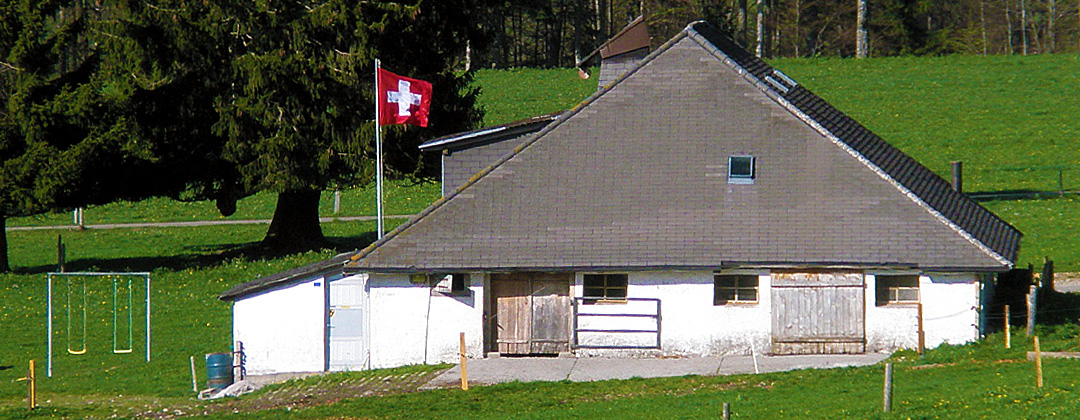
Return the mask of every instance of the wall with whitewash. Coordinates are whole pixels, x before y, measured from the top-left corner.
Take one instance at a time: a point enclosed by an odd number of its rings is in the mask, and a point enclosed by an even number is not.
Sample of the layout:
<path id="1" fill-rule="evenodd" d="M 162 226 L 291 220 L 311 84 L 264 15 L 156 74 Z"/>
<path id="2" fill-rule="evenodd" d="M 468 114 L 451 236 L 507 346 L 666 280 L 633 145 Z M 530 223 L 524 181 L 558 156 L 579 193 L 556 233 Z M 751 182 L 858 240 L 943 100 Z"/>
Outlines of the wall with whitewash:
<path id="1" fill-rule="evenodd" d="M 920 299 L 923 305 L 923 314 L 926 348 L 933 348 L 945 343 L 960 344 L 979 339 L 978 322 L 978 298 L 980 290 L 979 274 L 964 274 L 925 274 L 920 276 L 919 287 Z M 916 304 L 897 304 L 875 306 L 876 275 L 866 275 L 866 326 L 868 351 L 882 351 L 902 348 L 915 349 L 918 344 L 918 308 Z"/>
<path id="2" fill-rule="evenodd" d="M 408 274 L 371 274 L 369 278 L 370 326 L 369 338 L 372 368 L 383 368 L 417 364 L 458 363 L 459 357 L 459 333 L 465 332 L 467 357 L 477 358 L 482 357 L 482 320 L 484 296 L 482 273 L 470 273 L 468 295 L 451 295 L 435 292 L 425 284 L 413 284 Z"/>
<path id="3" fill-rule="evenodd" d="M 325 303 L 323 277 L 314 277 L 291 285 L 246 296 L 233 303 L 233 340 L 242 342 L 246 358 L 246 372 L 251 375 L 285 372 L 311 372 L 324 370 L 325 349 L 324 345 Z"/>
<path id="4" fill-rule="evenodd" d="M 578 349 L 578 355 L 696 355 L 751 354 L 751 345 L 756 353 L 767 352 L 771 326 L 770 317 L 769 276 L 756 270 L 737 274 L 759 274 L 758 303 L 730 303 L 723 305 L 713 305 L 714 288 L 712 271 L 650 271 L 628 273 L 628 298 L 659 298 L 661 310 L 660 334 L 662 347 L 660 351 L 637 350 Z M 655 343 L 656 335 L 648 333 L 584 333 L 579 335 L 579 343 L 587 345 L 628 345 L 647 346 Z M 655 330 L 655 321 L 650 318 L 634 318 L 578 316 L 579 328 Z M 626 313 L 655 314 L 655 302 L 631 302 L 624 303 L 601 303 L 579 306 L 579 313 Z M 574 296 L 582 296 L 583 274 L 575 275 Z"/>
<path id="5" fill-rule="evenodd" d="M 368 274 L 366 327 L 371 369 L 417 364 L 457 363 L 460 332 L 465 332 L 468 358 L 483 358 L 484 273 L 470 273 L 468 294 L 452 295 L 433 291 L 427 284 L 413 284 L 407 274 Z M 768 352 L 771 332 L 770 275 L 764 270 L 741 270 L 731 274 L 757 274 L 759 279 L 758 302 L 713 305 L 713 271 L 653 271 L 628 273 L 628 297 L 660 299 L 660 350 L 577 349 L 578 356 L 643 356 L 666 355 L 707 356 Z M 244 344 L 248 374 L 315 371 L 324 370 L 324 278 L 314 277 L 291 285 L 238 299 L 233 306 L 233 336 Z M 943 343 L 960 344 L 978 339 L 979 276 L 975 274 L 929 274 L 920 276 L 920 297 L 923 304 L 927 348 L 933 348 Z M 917 307 L 913 305 L 875 306 L 875 275 L 867 274 L 865 291 L 867 351 L 913 348 L 917 345 Z M 645 317 L 578 316 L 578 328 L 591 329 L 656 330 L 656 319 Z M 650 346 L 655 343 L 656 333 L 584 333 L 579 336 L 579 344 L 606 346 L 625 345 Z M 583 314 L 656 314 L 655 301 L 632 302 L 581 304 L 577 310 Z M 572 296 L 582 296 L 584 273 L 575 274 Z"/>

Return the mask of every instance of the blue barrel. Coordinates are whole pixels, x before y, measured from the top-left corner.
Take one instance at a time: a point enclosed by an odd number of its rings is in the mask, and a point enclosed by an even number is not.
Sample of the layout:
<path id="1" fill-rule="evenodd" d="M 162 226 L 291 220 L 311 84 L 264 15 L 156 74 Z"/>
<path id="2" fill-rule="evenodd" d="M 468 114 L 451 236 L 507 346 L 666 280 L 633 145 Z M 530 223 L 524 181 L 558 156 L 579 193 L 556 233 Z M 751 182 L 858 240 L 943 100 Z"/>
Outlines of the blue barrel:
<path id="1" fill-rule="evenodd" d="M 207 384 L 210 389 L 220 390 L 225 388 L 232 384 L 233 380 L 232 357 L 232 353 L 214 353 L 206 355 Z"/>

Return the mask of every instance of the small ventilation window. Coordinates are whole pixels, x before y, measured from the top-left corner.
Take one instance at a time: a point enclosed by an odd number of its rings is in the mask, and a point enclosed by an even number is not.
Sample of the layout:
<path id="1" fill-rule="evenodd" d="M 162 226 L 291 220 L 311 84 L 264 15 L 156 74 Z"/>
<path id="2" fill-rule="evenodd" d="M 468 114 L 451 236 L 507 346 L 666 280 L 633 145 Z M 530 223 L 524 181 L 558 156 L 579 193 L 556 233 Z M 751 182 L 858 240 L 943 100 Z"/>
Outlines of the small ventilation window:
<path id="1" fill-rule="evenodd" d="M 728 182 L 731 184 L 752 184 L 756 175 L 756 167 L 755 169 L 756 159 L 752 156 L 744 155 L 729 156 L 728 175 Z"/>

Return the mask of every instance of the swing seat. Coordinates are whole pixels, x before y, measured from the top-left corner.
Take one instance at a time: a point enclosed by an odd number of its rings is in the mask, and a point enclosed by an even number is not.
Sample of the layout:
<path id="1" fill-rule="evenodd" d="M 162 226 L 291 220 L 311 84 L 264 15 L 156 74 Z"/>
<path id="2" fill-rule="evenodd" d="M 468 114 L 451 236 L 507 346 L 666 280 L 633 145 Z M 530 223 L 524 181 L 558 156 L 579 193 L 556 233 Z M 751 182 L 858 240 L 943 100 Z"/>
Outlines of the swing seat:
<path id="1" fill-rule="evenodd" d="M 87 352 L 87 350 L 85 348 L 81 350 L 77 350 L 67 349 L 68 353 L 75 355 L 79 355 L 86 354 Z"/>
<path id="2" fill-rule="evenodd" d="M 122 354 L 133 353 L 133 349 L 114 349 L 113 352 L 115 354 Z"/>

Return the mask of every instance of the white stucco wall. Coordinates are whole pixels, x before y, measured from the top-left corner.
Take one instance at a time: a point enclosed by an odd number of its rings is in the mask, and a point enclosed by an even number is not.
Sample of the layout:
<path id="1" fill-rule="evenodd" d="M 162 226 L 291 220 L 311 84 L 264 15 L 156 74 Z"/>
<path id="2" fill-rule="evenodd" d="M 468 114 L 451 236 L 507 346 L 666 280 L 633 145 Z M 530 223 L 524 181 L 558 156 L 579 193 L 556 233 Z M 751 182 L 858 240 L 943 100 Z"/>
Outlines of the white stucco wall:
<path id="1" fill-rule="evenodd" d="M 483 291 L 484 277 L 482 273 L 470 273 L 469 296 L 456 296 L 433 292 L 427 285 L 411 283 L 408 275 L 371 274 L 369 280 L 371 368 L 382 368 L 416 364 L 456 363 L 459 359 L 459 333 L 465 332 L 467 356 L 473 358 L 482 357 L 482 320 L 484 296 Z"/>
<path id="2" fill-rule="evenodd" d="M 714 288 L 712 271 L 651 271 L 628 273 L 628 297 L 661 298 L 661 351 L 638 351 L 583 349 L 576 351 L 580 355 L 646 355 L 650 354 L 691 355 L 750 354 L 752 344 L 755 352 L 763 353 L 768 350 L 771 321 L 769 317 L 771 301 L 768 291 L 770 282 L 768 275 L 759 271 L 738 271 L 731 274 L 757 274 L 759 279 L 758 303 L 731 303 L 724 305 L 713 305 Z M 649 318 L 604 318 L 580 317 L 579 326 L 587 328 L 651 329 L 655 326 Z M 581 344 L 649 344 L 655 342 L 655 336 L 650 334 L 612 334 L 592 333 L 579 336 Z M 648 302 L 630 302 L 625 304 L 583 305 L 582 312 L 635 313 L 654 313 L 655 304 Z M 582 296 L 583 274 L 575 275 L 574 296 Z"/>
<path id="3" fill-rule="evenodd" d="M 958 344 L 970 342 L 978 339 L 978 298 L 980 290 L 979 275 L 969 274 L 924 274 L 920 276 L 919 287 L 920 299 L 923 305 L 925 344 L 927 348 L 933 348 L 945 343 Z M 900 348 L 915 349 L 918 343 L 918 310 L 915 304 L 875 306 L 876 275 L 866 275 L 866 326 L 868 351 L 894 350 Z"/>
<path id="4" fill-rule="evenodd" d="M 465 332 L 468 358 L 483 357 L 483 322 L 486 276 L 482 273 L 470 273 L 468 295 L 450 295 L 434 292 L 425 284 L 412 284 L 408 274 L 366 274 L 367 339 L 372 369 L 416 364 L 457 363 L 460 332 Z M 771 331 L 771 277 L 763 270 L 739 270 L 731 274 L 757 274 L 759 281 L 758 302 L 713 305 L 713 271 L 656 271 L 628 273 L 628 297 L 660 298 L 662 350 L 642 351 L 580 349 L 575 352 L 580 356 L 695 355 L 749 354 L 752 348 L 761 354 L 769 351 Z M 233 339 L 244 342 L 248 374 L 324 370 L 324 278 L 314 277 L 293 285 L 237 299 L 233 308 Z M 932 348 L 943 343 L 958 344 L 978 340 L 978 300 L 980 286 L 978 274 L 925 274 L 920 277 L 920 297 L 923 304 L 927 347 Z M 865 283 L 867 351 L 913 348 L 917 345 L 917 309 L 915 305 L 875 306 L 875 274 L 867 274 Z M 649 318 L 578 317 L 581 328 L 653 329 L 656 322 Z M 630 344 L 647 345 L 655 342 L 654 334 L 591 334 L 580 335 L 581 344 Z M 653 301 L 582 305 L 582 313 L 655 313 Z M 582 296 L 583 273 L 575 274 L 572 296 Z"/>
<path id="5" fill-rule="evenodd" d="M 942 344 L 961 344 L 977 340 L 979 336 L 978 325 L 978 311 L 980 287 L 978 274 L 931 274 L 922 276 L 920 283 L 920 291 L 924 309 L 924 328 L 926 332 L 926 346 L 932 348 Z"/>
<path id="6" fill-rule="evenodd" d="M 322 371 L 324 367 L 324 283 L 320 276 L 290 286 L 243 297 L 233 303 L 233 339 L 243 343 L 246 360 L 246 371 L 250 375 L 284 372 L 301 372 Z"/>

